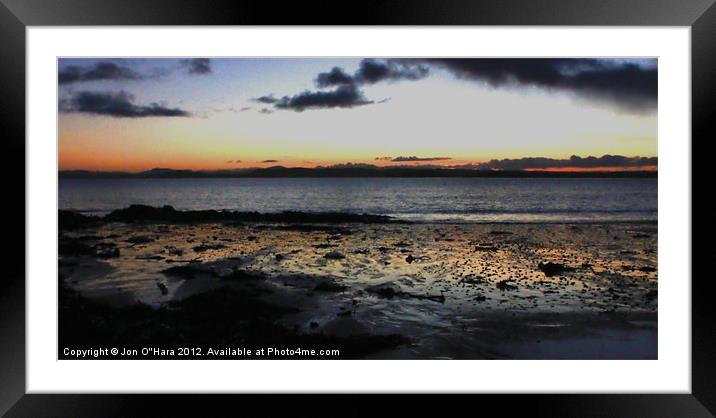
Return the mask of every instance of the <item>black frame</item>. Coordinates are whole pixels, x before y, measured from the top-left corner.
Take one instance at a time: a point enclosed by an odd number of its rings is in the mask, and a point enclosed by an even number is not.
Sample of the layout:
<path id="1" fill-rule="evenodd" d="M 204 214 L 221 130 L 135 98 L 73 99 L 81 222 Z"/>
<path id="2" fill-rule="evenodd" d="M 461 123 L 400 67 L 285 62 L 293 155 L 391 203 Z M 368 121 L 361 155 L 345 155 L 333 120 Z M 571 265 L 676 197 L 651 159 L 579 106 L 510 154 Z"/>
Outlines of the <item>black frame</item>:
<path id="1" fill-rule="evenodd" d="M 274 3 L 251 0 L 224 0 L 208 2 L 197 0 L 125 0 L 117 2 L 92 0 L 0 0 L 0 68 L 2 92 L 0 96 L 0 126 L 7 159 L 2 168 L 5 192 L 16 203 L 6 204 L 6 232 L 14 238 L 7 250 L 6 260 L 25 259 L 25 227 L 16 220 L 25 219 L 25 185 L 15 179 L 20 171 L 25 172 L 25 26 L 66 25 L 383 25 L 570 25 L 686 26 L 692 29 L 692 136 L 704 143 L 716 100 L 716 9 L 713 0 L 543 0 L 538 2 L 526 0 L 412 0 L 349 3 L 318 1 Z M 710 290 L 711 276 L 692 281 L 692 390 L 691 394 L 573 395 L 484 395 L 468 399 L 468 411 L 487 411 L 486 407 L 495 406 L 502 412 L 523 412 L 531 415 L 624 416 L 712 416 L 716 411 L 716 353 L 714 341 L 716 334 L 716 317 Z M 25 395 L 25 264 L 15 263 L 6 268 L 0 293 L 0 412 L 13 416 L 135 416 L 147 414 L 147 402 L 162 403 L 162 415 L 170 414 L 170 408 L 185 413 L 216 414 L 217 400 L 227 400 L 213 395 L 209 402 L 198 403 L 197 395 Z M 266 413 L 274 412 L 277 406 L 291 409 L 310 408 L 312 415 L 334 411 L 310 396 L 295 397 L 283 402 L 267 402 L 264 396 L 252 397 Z M 414 398 L 392 402 L 393 408 L 402 412 L 410 405 L 424 412 L 440 413 L 454 401 Z M 344 413 L 355 414 L 380 408 L 372 402 L 341 399 L 346 395 L 339 395 Z"/>

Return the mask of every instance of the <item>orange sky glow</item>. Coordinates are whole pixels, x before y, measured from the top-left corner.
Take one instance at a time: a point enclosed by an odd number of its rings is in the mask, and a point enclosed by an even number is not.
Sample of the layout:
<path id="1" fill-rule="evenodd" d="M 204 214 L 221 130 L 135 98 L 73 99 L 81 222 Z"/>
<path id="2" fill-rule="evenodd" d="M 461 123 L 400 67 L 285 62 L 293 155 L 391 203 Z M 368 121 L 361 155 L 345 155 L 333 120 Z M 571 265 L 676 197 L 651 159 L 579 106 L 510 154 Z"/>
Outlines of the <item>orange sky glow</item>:
<path id="1" fill-rule="evenodd" d="M 655 60 L 544 60 L 544 68 L 528 78 L 553 70 L 552 79 L 568 79 L 562 84 L 544 87 L 538 79 L 513 80 L 528 73 L 535 61 L 525 66 L 525 59 L 506 60 L 503 70 L 512 83 L 490 84 L 481 72 L 480 59 L 467 64 L 455 60 L 436 63 L 419 59 L 406 63 L 390 59 L 330 58 L 289 59 L 212 58 L 189 67 L 184 59 L 60 59 L 59 68 L 58 169 L 62 170 L 121 171 L 137 172 L 154 168 L 217 170 L 280 166 L 289 167 L 311 167 L 353 163 L 380 166 L 475 166 L 492 160 L 536 158 L 563 160 L 580 156 L 657 157 L 657 118 L 655 102 Z M 607 67 L 604 77 L 614 77 L 622 67 L 643 72 L 644 86 L 608 79 L 618 87 L 601 93 L 603 83 L 576 88 L 568 78 L 581 71 L 598 72 Z M 594 161 L 573 168 L 563 161 L 550 171 L 657 170 L 656 164 L 594 167 Z M 361 72 L 366 63 L 382 67 L 388 78 L 368 81 Z M 338 82 L 327 78 L 331 68 L 343 75 Z M 515 65 L 523 70 L 510 74 Z M 464 68 L 474 72 L 466 78 Z"/>

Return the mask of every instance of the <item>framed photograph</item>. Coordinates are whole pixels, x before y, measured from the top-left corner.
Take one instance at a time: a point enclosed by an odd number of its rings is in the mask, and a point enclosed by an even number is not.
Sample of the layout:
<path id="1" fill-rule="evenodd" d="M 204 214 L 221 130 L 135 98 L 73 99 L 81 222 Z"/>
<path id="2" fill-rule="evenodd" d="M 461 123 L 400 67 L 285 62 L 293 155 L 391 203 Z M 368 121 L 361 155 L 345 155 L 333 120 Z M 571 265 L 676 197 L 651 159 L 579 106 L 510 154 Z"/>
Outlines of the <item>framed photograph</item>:
<path id="1" fill-rule="evenodd" d="M 514 413 L 593 416 L 712 416 L 715 409 L 711 285 L 692 276 L 692 137 L 703 136 L 713 100 L 716 10 L 711 1 L 605 4 L 582 1 L 510 2 L 375 3 L 345 15 L 322 3 L 295 4 L 282 11 L 252 1 L 207 8 L 196 1 L 101 3 L 2 0 L 3 133 L 9 148 L 7 217 L 13 237 L 2 299 L 2 410 L 13 416 L 122 416 L 142 414 L 147 402 L 169 403 L 180 412 L 207 413 L 206 407 L 188 394 L 389 394 L 462 393 Z M 315 408 L 316 398 L 291 400 L 291 409 Z M 439 400 L 419 409 L 442 412 Z M 129 394 L 170 394 L 158 399 Z"/>

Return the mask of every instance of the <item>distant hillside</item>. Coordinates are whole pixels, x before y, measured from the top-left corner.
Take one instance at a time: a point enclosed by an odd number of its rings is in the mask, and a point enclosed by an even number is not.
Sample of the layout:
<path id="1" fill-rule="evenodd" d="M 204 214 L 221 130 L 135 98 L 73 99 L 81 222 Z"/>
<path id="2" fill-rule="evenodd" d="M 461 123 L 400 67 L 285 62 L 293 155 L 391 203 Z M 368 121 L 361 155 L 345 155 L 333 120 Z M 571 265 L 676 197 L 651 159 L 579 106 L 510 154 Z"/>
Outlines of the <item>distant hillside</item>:
<path id="1" fill-rule="evenodd" d="M 256 178 L 289 177 L 305 178 L 316 177 L 499 177 L 516 177 L 520 178 L 537 177 L 560 178 L 657 178 L 657 171 L 574 172 L 536 171 L 498 171 L 420 166 L 416 167 L 382 167 L 361 165 L 361 166 L 320 167 L 314 168 L 288 168 L 280 166 L 265 168 L 260 168 L 225 170 L 204 170 L 200 171 L 159 168 L 136 173 L 124 172 L 100 172 L 80 170 L 66 171 L 59 171 L 59 179 L 82 178 L 96 179 L 107 178 L 219 178 L 246 177 Z"/>

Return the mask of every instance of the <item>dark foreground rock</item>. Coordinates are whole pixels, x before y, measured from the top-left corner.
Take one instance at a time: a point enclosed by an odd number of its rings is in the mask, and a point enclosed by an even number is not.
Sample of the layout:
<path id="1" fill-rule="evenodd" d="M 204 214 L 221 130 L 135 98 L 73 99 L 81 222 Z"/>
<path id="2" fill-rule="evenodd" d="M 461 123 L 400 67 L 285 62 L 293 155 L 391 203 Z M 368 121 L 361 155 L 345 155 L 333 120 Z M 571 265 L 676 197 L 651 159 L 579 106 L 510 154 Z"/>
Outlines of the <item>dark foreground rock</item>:
<path id="1" fill-rule="evenodd" d="M 328 292 L 341 292 L 346 290 L 347 288 L 346 286 L 339 284 L 333 281 L 320 281 L 314 288 L 315 291 Z"/>
<path id="2" fill-rule="evenodd" d="M 94 216 L 89 216 L 74 212 L 65 210 L 58 210 L 58 227 L 60 231 L 67 230 L 73 230 L 92 227 L 102 224 L 101 218 Z"/>
<path id="3" fill-rule="evenodd" d="M 87 256 L 99 258 L 114 258 L 119 257 L 120 252 L 114 243 L 103 243 L 101 242 L 94 245 L 90 245 L 80 239 L 61 237 L 58 244 L 58 255 L 63 256 L 75 257 L 78 256 Z"/>
<path id="4" fill-rule="evenodd" d="M 384 335 L 361 334 L 344 337 L 319 333 L 305 334 L 282 325 L 279 320 L 283 315 L 299 312 L 294 308 L 276 305 L 260 300 L 254 290 L 225 287 L 192 296 L 157 309 L 141 304 L 120 308 L 111 308 L 96 304 L 65 286 L 60 276 L 59 346 L 80 349 L 120 346 L 130 350 L 146 347 L 154 347 L 166 350 L 165 354 L 149 356 L 134 355 L 117 357 L 123 359 L 211 359 L 205 355 L 208 348 L 237 348 L 253 350 L 273 348 L 279 350 L 300 348 L 306 350 L 339 350 L 340 355 L 331 357 L 305 354 L 298 356 L 283 356 L 279 354 L 259 356 L 249 356 L 234 354 L 218 357 L 222 359 L 272 359 L 313 358 L 344 359 L 361 358 L 373 353 L 394 348 L 410 342 L 398 334 Z M 175 356 L 181 347 L 202 348 L 202 355 L 192 352 L 185 356 Z M 70 358 L 61 352 L 60 359 Z M 174 355 L 169 354 L 169 350 L 174 350 Z"/>

